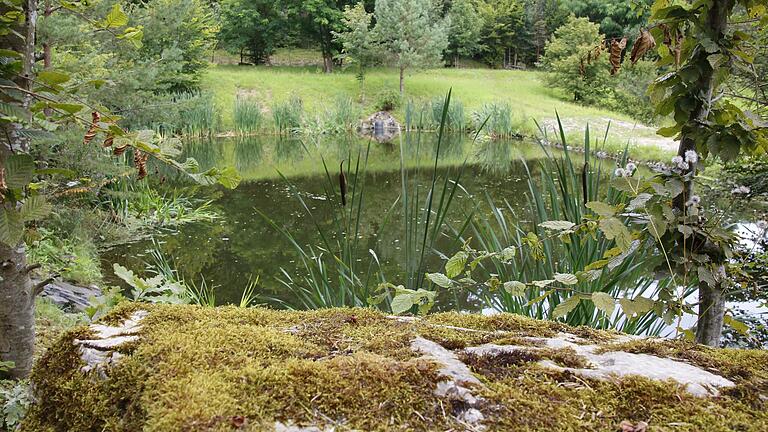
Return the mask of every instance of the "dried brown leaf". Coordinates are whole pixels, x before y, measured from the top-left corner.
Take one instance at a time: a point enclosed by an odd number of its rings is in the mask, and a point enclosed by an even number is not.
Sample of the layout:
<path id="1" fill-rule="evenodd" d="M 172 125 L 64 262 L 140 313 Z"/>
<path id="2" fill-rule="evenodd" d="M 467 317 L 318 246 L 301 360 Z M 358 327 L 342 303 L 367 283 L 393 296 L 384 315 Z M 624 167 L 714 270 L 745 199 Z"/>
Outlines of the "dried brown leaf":
<path id="1" fill-rule="evenodd" d="M 614 75 L 618 73 L 621 67 L 621 56 L 626 46 L 627 40 L 626 36 L 619 41 L 612 40 L 610 48 L 610 56 L 609 60 L 611 65 L 611 75 Z"/>
<path id="2" fill-rule="evenodd" d="M 147 173 L 146 164 L 148 159 L 148 155 L 135 148 L 134 153 L 134 165 L 138 172 L 137 179 L 140 180 L 146 177 Z"/>
<path id="3" fill-rule="evenodd" d="M 94 110 L 92 113 L 92 121 L 90 126 L 84 137 L 83 141 L 84 145 L 89 144 L 93 139 L 98 131 L 99 127 L 98 124 L 101 118 L 100 114 Z"/>
<path id="4" fill-rule="evenodd" d="M 114 142 L 114 137 L 111 133 L 110 135 L 109 133 L 103 142 L 102 147 L 107 148 L 112 146 Z"/>
<path id="5" fill-rule="evenodd" d="M 649 31 L 645 29 L 641 29 L 640 34 L 633 46 L 631 54 L 630 59 L 633 65 L 637 63 L 643 56 L 647 52 L 652 49 L 656 46 L 655 40 Z"/>

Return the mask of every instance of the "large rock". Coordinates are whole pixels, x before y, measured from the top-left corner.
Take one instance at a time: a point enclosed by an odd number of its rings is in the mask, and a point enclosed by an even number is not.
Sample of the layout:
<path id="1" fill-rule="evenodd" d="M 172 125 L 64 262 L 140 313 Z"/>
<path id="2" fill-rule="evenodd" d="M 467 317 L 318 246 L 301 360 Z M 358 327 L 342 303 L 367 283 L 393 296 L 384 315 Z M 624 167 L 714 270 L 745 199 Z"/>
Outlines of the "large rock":
<path id="1" fill-rule="evenodd" d="M 96 285 L 86 286 L 77 285 L 59 280 L 55 280 L 45 285 L 41 295 L 47 298 L 65 311 L 82 311 L 90 305 L 91 299 L 101 296 L 102 292 Z M 40 283 L 36 280 L 35 283 Z"/>
<path id="2" fill-rule="evenodd" d="M 57 342 L 38 363 L 32 377 L 37 401 L 26 420 L 25 431 L 223 431 L 234 430 L 275 431 L 390 430 L 581 431 L 768 431 L 768 351 L 714 349 L 686 342 L 631 337 L 506 314 L 487 317 L 449 313 L 431 315 L 423 319 L 389 317 L 368 309 L 335 309 L 311 312 L 287 312 L 264 309 L 210 308 L 129 304 L 120 307 L 99 323 L 71 331 Z"/>
<path id="3" fill-rule="evenodd" d="M 378 142 L 382 143 L 389 142 L 400 133 L 401 127 L 399 123 L 392 114 L 386 111 L 380 111 L 372 114 L 366 119 L 361 122 L 359 130 L 362 135 L 372 137 Z"/>

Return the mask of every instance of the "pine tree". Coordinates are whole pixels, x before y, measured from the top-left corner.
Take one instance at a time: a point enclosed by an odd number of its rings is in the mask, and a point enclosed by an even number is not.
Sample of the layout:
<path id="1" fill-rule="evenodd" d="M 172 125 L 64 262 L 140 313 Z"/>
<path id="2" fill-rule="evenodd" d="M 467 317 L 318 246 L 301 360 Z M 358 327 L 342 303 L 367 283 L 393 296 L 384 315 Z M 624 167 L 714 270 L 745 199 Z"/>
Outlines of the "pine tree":
<path id="1" fill-rule="evenodd" d="M 448 44 L 448 28 L 450 24 L 450 18 L 441 18 L 438 5 L 430 0 L 376 0 L 374 15 L 376 19 L 375 31 L 378 38 L 400 72 L 400 93 L 404 95 L 404 76 L 407 69 L 426 67 L 438 63 Z"/>

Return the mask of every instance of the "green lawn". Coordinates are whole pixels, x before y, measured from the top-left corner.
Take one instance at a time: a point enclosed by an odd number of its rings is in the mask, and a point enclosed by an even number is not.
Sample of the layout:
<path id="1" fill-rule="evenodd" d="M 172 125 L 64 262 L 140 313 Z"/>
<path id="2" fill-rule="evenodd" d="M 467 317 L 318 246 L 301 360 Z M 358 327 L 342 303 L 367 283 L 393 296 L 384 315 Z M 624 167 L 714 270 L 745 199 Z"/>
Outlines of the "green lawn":
<path id="1" fill-rule="evenodd" d="M 655 136 L 655 129 L 639 124 L 626 115 L 599 108 L 588 107 L 569 102 L 563 93 L 546 85 L 541 72 L 527 71 L 479 69 L 432 69 L 408 74 L 406 81 L 406 99 L 425 100 L 444 96 L 452 87 L 454 100 L 462 101 L 466 117 L 485 103 L 496 101 L 509 102 L 518 120 L 525 120 L 529 130 L 535 130 L 534 119 L 553 128 L 556 110 L 560 115 L 567 132 L 574 136 L 581 134 L 588 123 L 594 136 L 601 135 L 609 121 L 612 125 L 610 139 L 617 148 L 628 142 L 640 153 L 648 149 L 655 159 L 665 157 L 675 144 Z M 329 109 L 338 97 L 349 97 L 361 103 L 365 115 L 375 111 L 376 95 L 383 90 L 398 90 L 397 70 L 383 68 L 370 71 L 366 76 L 364 101 L 360 102 L 360 86 L 352 71 L 339 71 L 325 75 L 316 67 L 285 67 L 218 65 L 208 70 L 202 86 L 213 93 L 217 104 L 222 113 L 223 127 L 232 130 L 232 108 L 237 94 L 258 99 L 264 106 L 271 107 L 293 95 L 300 96 L 308 113 L 322 113 Z M 394 113 L 399 119 L 405 117 L 402 106 Z"/>

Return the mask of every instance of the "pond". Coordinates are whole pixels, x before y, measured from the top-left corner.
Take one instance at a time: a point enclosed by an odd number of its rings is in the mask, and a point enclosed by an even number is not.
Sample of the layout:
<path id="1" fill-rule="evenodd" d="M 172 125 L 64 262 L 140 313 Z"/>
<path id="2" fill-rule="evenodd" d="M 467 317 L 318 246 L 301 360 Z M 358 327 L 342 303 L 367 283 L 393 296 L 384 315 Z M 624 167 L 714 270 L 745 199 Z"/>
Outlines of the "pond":
<path id="1" fill-rule="evenodd" d="M 284 277 L 282 269 L 292 275 L 300 274 L 297 254 L 284 236 L 275 229 L 266 218 L 286 227 L 302 246 L 321 244 L 316 223 L 327 229 L 331 228 L 333 216 L 339 209 L 338 198 L 329 200 L 326 192 L 329 182 L 324 166 L 325 162 L 335 188 L 340 162 L 345 161 L 345 171 L 350 187 L 359 155 L 366 189 L 362 210 L 359 237 L 366 255 L 374 248 L 388 281 L 401 281 L 404 256 L 401 252 L 405 228 L 397 203 L 402 191 L 401 158 L 405 163 L 409 184 L 425 190 L 431 185 L 437 137 L 433 134 L 423 134 L 410 140 L 413 147 L 400 154 L 399 144 L 382 144 L 348 136 L 335 137 L 317 142 L 263 136 L 192 141 L 185 143 L 185 156 L 195 157 L 203 167 L 232 165 L 243 175 L 243 181 L 235 191 L 217 187 L 198 188 L 194 196 L 211 201 L 222 217 L 212 223 L 195 223 L 183 226 L 178 231 L 158 235 L 155 241 L 147 240 L 111 249 L 103 257 L 104 275 L 112 275 L 112 263 L 117 262 L 141 274 L 151 259 L 149 253 L 158 246 L 164 256 L 170 257 L 186 279 L 194 280 L 203 276 L 208 284 L 216 286 L 217 303 L 238 302 L 248 281 L 258 277 L 260 290 L 284 298 L 279 279 Z M 537 144 L 514 141 L 492 141 L 472 144 L 471 137 L 451 136 L 444 140 L 437 163 L 439 176 L 453 180 L 462 171 L 460 179 L 461 186 L 449 213 L 448 222 L 461 223 L 478 202 L 485 202 L 485 195 L 501 203 L 506 201 L 523 215 L 528 205 L 525 160 L 533 170 L 539 169 L 533 161 L 545 156 L 544 150 Z M 293 191 L 296 190 L 314 216 L 310 218 Z M 175 187 L 177 180 L 169 176 L 164 186 Z M 439 266 L 440 260 L 435 254 L 433 262 Z M 477 309 L 481 305 L 465 305 L 470 309 Z M 390 223 L 383 223 L 388 213 Z"/>
<path id="2" fill-rule="evenodd" d="M 336 235 L 334 224 L 340 213 L 338 182 L 339 165 L 343 161 L 349 186 L 364 184 L 365 192 L 356 229 L 358 242 L 356 261 L 366 266 L 374 253 L 377 263 L 375 271 L 388 281 L 408 285 L 407 265 L 414 259 L 405 243 L 410 230 L 403 221 L 403 180 L 417 203 L 418 211 L 424 212 L 427 201 L 426 192 L 432 183 L 434 166 L 438 175 L 436 194 L 440 193 L 445 178 L 449 189 L 457 177 L 460 185 L 445 219 L 448 227 L 459 229 L 472 211 L 489 213 L 488 201 L 504 207 L 510 222 L 530 227 L 530 193 L 527 170 L 536 178 L 541 168 L 537 161 L 554 151 L 530 142 L 497 140 L 473 142 L 471 137 L 456 135 L 443 140 L 439 156 L 435 158 L 436 135 L 432 134 L 412 134 L 402 143 L 382 144 L 350 136 L 337 136 L 314 140 L 268 136 L 191 140 L 185 143 L 185 156 L 195 157 L 202 167 L 235 165 L 244 179 L 235 191 L 214 187 L 196 188 L 195 197 L 211 202 L 221 217 L 213 222 L 187 224 L 173 232 L 162 233 L 153 239 L 114 248 L 103 255 L 104 272 L 109 282 L 116 283 L 112 276 L 112 263 L 119 263 L 143 275 L 155 249 L 169 259 L 187 281 L 205 280 L 208 285 L 216 287 L 217 304 L 238 303 L 246 286 L 258 278 L 257 293 L 261 298 L 296 306 L 295 294 L 282 283 L 291 278 L 301 278 L 306 274 L 299 255 L 286 237 L 273 226 L 285 227 L 299 245 L 318 255 L 330 253 L 322 247 L 321 232 L 333 239 Z M 438 299 L 437 308 L 493 313 L 493 309 L 475 294 L 447 291 Z M 446 234 L 437 240 L 435 250 L 427 251 L 426 268 L 439 272 L 442 260 L 438 253 L 453 254 L 460 245 Z M 163 188 L 190 187 L 167 171 Z M 602 171 L 610 172 L 615 163 L 605 159 Z"/>

